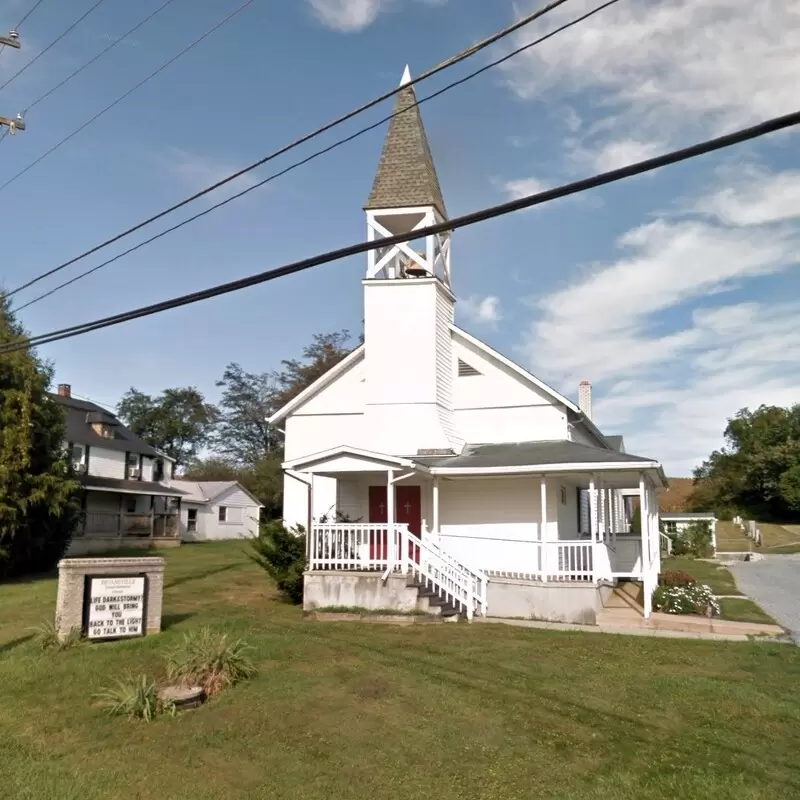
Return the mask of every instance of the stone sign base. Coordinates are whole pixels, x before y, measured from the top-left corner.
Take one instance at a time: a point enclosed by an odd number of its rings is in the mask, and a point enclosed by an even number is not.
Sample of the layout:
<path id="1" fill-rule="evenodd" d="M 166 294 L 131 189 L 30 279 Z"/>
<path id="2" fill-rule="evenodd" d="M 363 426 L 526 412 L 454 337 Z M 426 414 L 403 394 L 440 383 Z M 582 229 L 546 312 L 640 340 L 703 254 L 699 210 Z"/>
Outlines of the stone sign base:
<path id="1" fill-rule="evenodd" d="M 165 561 L 162 557 L 135 557 L 131 558 L 65 558 L 58 563 L 59 577 L 56 616 L 56 626 L 59 639 L 64 639 L 76 628 L 87 634 L 85 627 L 86 593 L 89 579 L 96 576 L 108 579 L 117 577 L 144 576 L 145 593 L 144 604 L 145 615 L 143 632 L 148 635 L 160 632 L 161 627 L 163 584 Z"/>

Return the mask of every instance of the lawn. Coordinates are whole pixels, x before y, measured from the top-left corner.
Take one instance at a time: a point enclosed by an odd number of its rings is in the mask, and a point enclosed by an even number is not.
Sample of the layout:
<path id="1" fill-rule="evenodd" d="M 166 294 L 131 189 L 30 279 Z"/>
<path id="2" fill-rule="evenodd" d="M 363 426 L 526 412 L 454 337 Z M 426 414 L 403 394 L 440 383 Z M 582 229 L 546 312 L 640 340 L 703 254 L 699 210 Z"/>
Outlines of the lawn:
<path id="1" fill-rule="evenodd" d="M 70 651 L 39 653 L 28 629 L 53 613 L 57 584 L 50 578 L 0 587 L 0 782 L 2 796 L 19 800 L 178 800 L 378 798 L 382 800 L 488 798 L 620 798 L 708 797 L 736 800 L 800 796 L 800 695 L 800 650 L 775 643 L 728 643 L 542 631 L 496 625 L 386 626 L 364 623 L 307 622 L 298 609 L 279 602 L 264 575 L 243 556 L 241 544 L 190 545 L 166 553 L 165 632 L 144 640 L 86 645 Z M 108 717 L 92 706 L 92 693 L 128 672 L 158 674 L 163 652 L 185 632 L 206 625 L 249 640 L 260 675 L 226 692 L 196 711 L 146 724 Z"/>
<path id="2" fill-rule="evenodd" d="M 745 533 L 741 528 L 729 521 L 721 520 L 717 522 L 716 529 L 717 550 L 720 552 L 749 552 L 757 549 L 755 544 Z"/>
<path id="3" fill-rule="evenodd" d="M 792 525 L 786 526 L 769 523 L 758 523 L 758 528 L 761 530 L 763 539 L 762 547 L 763 551 L 775 554 L 800 552 L 800 533 L 797 526 Z"/>
<path id="4" fill-rule="evenodd" d="M 775 624 L 779 624 L 752 600 L 743 597 L 741 598 L 724 598 L 719 600 L 722 619 L 734 620 L 744 622 Z"/>
<path id="5" fill-rule="evenodd" d="M 734 577 L 729 570 L 710 561 L 696 559 L 689 557 L 671 557 L 662 559 L 661 568 L 662 572 L 668 570 L 680 570 L 688 573 L 698 582 L 709 586 L 715 595 L 738 595 L 742 593 L 737 589 Z"/>

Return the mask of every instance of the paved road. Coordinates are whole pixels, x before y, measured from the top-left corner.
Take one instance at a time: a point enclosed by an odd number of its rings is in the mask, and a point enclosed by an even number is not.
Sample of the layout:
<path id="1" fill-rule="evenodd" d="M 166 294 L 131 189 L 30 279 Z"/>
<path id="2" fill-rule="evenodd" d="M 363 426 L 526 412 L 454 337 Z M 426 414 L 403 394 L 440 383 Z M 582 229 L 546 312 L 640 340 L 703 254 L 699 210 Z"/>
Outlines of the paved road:
<path id="1" fill-rule="evenodd" d="M 789 629 L 795 642 L 800 644 L 800 553 L 787 555 L 765 555 L 761 561 L 737 563 L 730 568 L 735 578 L 739 590 L 751 598 L 782 625 Z"/>

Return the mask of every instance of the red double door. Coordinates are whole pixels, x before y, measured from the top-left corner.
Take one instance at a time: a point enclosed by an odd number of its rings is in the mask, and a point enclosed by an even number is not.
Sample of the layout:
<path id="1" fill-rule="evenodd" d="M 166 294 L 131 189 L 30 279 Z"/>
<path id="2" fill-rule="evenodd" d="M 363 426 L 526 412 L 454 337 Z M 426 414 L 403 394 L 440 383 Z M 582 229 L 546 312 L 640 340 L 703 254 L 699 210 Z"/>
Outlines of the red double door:
<path id="1" fill-rule="evenodd" d="M 395 487 L 395 522 L 407 524 L 410 532 L 419 537 L 421 533 L 421 490 L 419 486 L 399 485 Z M 387 486 L 369 486 L 369 522 L 376 524 L 386 524 L 388 521 Z M 387 534 L 375 532 L 370 537 L 370 558 L 383 560 L 388 557 L 388 547 Z M 409 544 L 409 553 L 418 560 L 418 554 Z"/>

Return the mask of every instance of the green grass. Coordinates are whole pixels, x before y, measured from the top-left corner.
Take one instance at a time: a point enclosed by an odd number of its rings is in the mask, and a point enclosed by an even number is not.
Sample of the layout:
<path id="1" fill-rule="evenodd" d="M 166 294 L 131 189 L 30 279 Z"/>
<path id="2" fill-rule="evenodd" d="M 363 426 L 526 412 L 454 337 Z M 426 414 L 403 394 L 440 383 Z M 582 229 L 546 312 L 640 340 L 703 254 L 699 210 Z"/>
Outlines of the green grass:
<path id="1" fill-rule="evenodd" d="M 17 800 L 254 800 L 258 799 L 397 800 L 420 797 L 454 800 L 479 797 L 653 800 L 674 796 L 739 800 L 800 796 L 800 694 L 800 650 L 768 642 L 732 643 L 544 631 L 499 625 L 400 626 L 306 621 L 299 609 L 281 602 L 261 571 L 246 559 L 241 543 L 192 545 L 166 552 L 165 631 L 157 637 L 41 652 L 30 629 L 53 612 L 57 586 L 52 578 L 0 586 L 0 795 Z M 196 710 L 147 723 L 109 716 L 93 705 L 95 693 L 129 674 L 160 676 L 166 654 L 188 632 L 205 627 L 248 641 L 258 674 L 225 691 Z"/>
<path id="2" fill-rule="evenodd" d="M 797 532 L 797 526 L 786 526 L 770 523 L 763 523 L 759 522 L 758 527 L 761 531 L 763 540 L 762 545 L 762 551 L 774 554 L 784 554 L 800 552 L 800 533 Z"/>
<path id="3" fill-rule="evenodd" d="M 750 552 L 757 549 L 755 543 L 747 536 L 743 530 L 729 521 L 717 521 L 716 530 L 717 551 L 722 552 Z"/>
<path id="4" fill-rule="evenodd" d="M 736 585 L 733 575 L 729 570 L 710 561 L 700 560 L 684 556 L 676 557 L 662 558 L 661 570 L 681 570 L 691 575 L 697 582 L 708 585 L 714 594 L 723 595 L 737 595 L 741 594 Z"/>
<path id="5" fill-rule="evenodd" d="M 719 601 L 721 609 L 721 618 L 727 620 L 757 623 L 778 624 L 773 618 L 764 611 L 753 601 L 747 598 L 724 598 Z"/>

